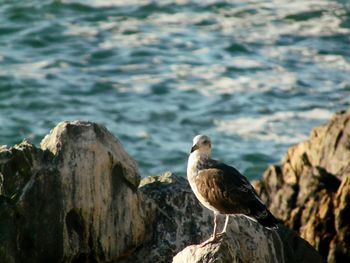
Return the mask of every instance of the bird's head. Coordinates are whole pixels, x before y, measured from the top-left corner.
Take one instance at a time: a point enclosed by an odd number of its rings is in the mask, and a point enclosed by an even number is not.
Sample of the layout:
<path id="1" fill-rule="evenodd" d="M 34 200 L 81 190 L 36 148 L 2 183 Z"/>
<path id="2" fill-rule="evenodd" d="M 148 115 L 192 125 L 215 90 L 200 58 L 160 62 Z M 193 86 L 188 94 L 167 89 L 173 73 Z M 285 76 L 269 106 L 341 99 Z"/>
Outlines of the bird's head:
<path id="1" fill-rule="evenodd" d="M 208 136 L 204 135 L 198 135 L 193 138 L 193 145 L 191 149 L 191 153 L 195 152 L 196 151 L 200 154 L 205 154 L 209 156 L 211 155 L 211 140 Z"/>

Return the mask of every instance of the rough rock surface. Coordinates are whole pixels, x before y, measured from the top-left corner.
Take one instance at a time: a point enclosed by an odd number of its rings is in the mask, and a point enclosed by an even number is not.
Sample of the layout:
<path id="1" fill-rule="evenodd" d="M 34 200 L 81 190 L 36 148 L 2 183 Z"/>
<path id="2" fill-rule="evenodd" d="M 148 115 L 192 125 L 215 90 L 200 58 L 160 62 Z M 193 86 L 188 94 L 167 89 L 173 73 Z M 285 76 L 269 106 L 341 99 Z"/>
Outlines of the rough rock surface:
<path id="1" fill-rule="evenodd" d="M 256 188 L 273 213 L 279 218 L 283 220 L 287 226 L 295 230 L 313 246 L 317 249 L 324 259 L 331 263 L 340 262 L 350 262 L 350 110 L 335 114 L 328 124 L 313 129 L 309 139 L 289 149 L 279 165 L 270 166 L 265 172 L 261 181 L 255 183 Z"/>
<path id="2" fill-rule="evenodd" d="M 150 215 L 151 223 L 147 228 L 148 238 L 145 242 L 126 262 L 142 262 L 146 263 L 159 262 L 170 262 L 172 258 L 177 252 L 193 242 L 198 243 L 202 242 L 211 234 L 212 230 L 213 217 L 212 213 L 200 205 L 196 199 L 186 179 L 167 172 L 160 176 L 152 176 L 144 178 L 141 182 L 140 189 L 144 196 L 145 202 L 144 206 Z"/>
<path id="3" fill-rule="evenodd" d="M 231 219 L 226 233 L 221 235 L 219 240 L 205 244 L 192 245 L 187 247 L 176 255 L 173 259 L 173 263 L 189 262 L 194 263 L 228 262 L 235 263 L 247 262 L 252 263 L 259 263 L 263 262 L 276 263 L 322 263 L 326 262 L 321 257 L 307 242 L 300 238 L 292 231 L 281 225 L 277 230 L 269 230 L 260 225 L 260 224 L 245 217 L 237 215 Z"/>
<path id="4" fill-rule="evenodd" d="M 219 242 L 205 246 L 195 245 L 185 248 L 191 244 L 199 244 L 211 237 L 213 225 L 213 217 L 212 212 L 201 206 L 191 190 L 187 180 L 169 173 L 160 176 L 148 177 L 141 181 L 140 188 L 149 207 L 148 211 L 153 211 L 153 220 L 147 232 L 151 233 L 147 242 L 140 246 L 131 257 L 124 262 L 170 262 L 175 254 L 183 249 L 175 258 L 173 262 L 281 262 L 282 254 L 281 242 L 276 233 L 269 231 L 257 223 L 243 216 L 238 216 L 231 218 L 228 228 L 228 234 Z M 287 229 L 281 226 L 278 233 L 282 241 L 286 257 L 285 262 L 289 263 L 310 262 L 324 262 L 318 253 L 306 242 Z M 220 219 L 219 229 L 223 228 L 224 218 Z"/>
<path id="5" fill-rule="evenodd" d="M 9 148 L 3 146 L 0 150 L 0 253 L 1 262 L 107 262 L 126 256 L 130 252 L 144 240 L 146 227 L 145 218 L 141 205 L 141 196 L 137 189 L 140 180 L 135 163 L 124 150 L 119 141 L 104 128 L 95 124 L 86 122 L 62 122 L 43 139 L 40 150 L 25 141 L 19 145 Z"/>
<path id="6" fill-rule="evenodd" d="M 231 218 L 231 223 L 228 227 L 226 234 L 223 234 L 219 240 L 204 245 L 193 245 L 186 248 L 174 257 L 173 263 L 190 262 L 249 262 L 253 263 L 264 262 L 283 262 L 283 253 L 281 249 L 283 245 L 279 240 L 277 236 L 278 234 L 266 229 L 259 224 L 242 216 L 236 216 Z"/>
<path id="7" fill-rule="evenodd" d="M 215 242 L 210 243 L 203 245 L 192 245 L 187 247 L 182 251 L 177 254 L 173 259 L 172 263 L 178 263 L 189 262 L 194 263 L 215 262 L 219 263 L 232 262 L 241 262 L 242 254 L 240 253 L 239 244 L 236 239 L 230 239 L 226 234 L 221 237 Z"/>
<path id="8" fill-rule="evenodd" d="M 42 140 L 40 149 L 25 141 L 13 147 L 0 147 L 0 263 L 45 262 L 83 263 L 100 262 L 171 262 L 174 255 L 190 244 L 197 244 L 206 240 L 211 235 L 213 224 L 212 213 L 200 205 L 191 190 L 186 179 L 167 173 L 161 176 L 148 177 L 142 180 L 141 185 L 135 162 L 124 150 L 119 141 L 104 128 L 96 124 L 87 122 L 62 122 Z M 278 238 L 258 224 L 242 217 L 231 220 L 229 228 L 233 234 L 226 237 L 218 244 L 212 244 L 214 250 L 207 250 L 212 256 L 238 258 L 237 262 L 257 262 L 264 258 L 266 262 L 274 262 L 281 257 L 281 246 Z M 322 262 L 314 249 L 287 229 L 281 228 L 278 233 L 283 242 L 286 262 Z M 338 233 L 347 233 L 348 225 L 346 220 L 349 180 L 343 182 L 339 188 L 336 178 L 337 188 L 332 203 L 338 216 L 334 223 Z M 339 243 L 348 240 L 347 234 L 337 236 Z M 267 192 L 261 187 L 261 192 L 267 197 Z M 344 249 L 338 246 L 334 242 L 334 249 Z M 234 245 L 227 243 L 229 239 Z"/>

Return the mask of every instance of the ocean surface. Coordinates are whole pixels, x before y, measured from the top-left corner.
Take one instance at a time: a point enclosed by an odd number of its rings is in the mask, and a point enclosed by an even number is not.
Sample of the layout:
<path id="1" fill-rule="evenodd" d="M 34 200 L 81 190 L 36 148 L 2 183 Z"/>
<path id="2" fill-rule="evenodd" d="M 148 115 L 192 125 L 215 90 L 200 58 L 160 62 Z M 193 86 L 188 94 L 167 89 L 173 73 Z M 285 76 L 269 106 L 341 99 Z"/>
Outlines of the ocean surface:
<path id="1" fill-rule="evenodd" d="M 233 165 L 251 179 L 260 177 L 269 163 L 277 163 L 290 146 L 307 138 L 312 127 L 326 122 L 333 112 L 348 108 L 350 99 L 350 1 L 310 0 L 245 1 L 173 0 L 164 1 L 72 0 L 51 1 L 45 0 L 0 0 L 0 144 L 12 145 L 26 138 L 38 145 L 43 137 L 60 121 L 77 119 L 93 121 L 104 125 L 119 138 L 130 155 L 137 160 L 142 176 L 158 174 L 168 170 L 185 176 L 188 154 L 193 136 L 200 133 L 212 136 L 214 157 Z"/>

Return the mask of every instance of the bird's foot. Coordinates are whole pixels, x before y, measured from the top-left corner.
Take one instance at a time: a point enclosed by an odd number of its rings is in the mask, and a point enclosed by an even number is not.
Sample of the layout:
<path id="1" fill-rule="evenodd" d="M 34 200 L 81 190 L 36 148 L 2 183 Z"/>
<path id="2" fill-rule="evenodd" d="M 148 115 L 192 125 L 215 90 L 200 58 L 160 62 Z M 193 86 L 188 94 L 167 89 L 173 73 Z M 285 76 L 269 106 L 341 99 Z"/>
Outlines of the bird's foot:
<path id="1" fill-rule="evenodd" d="M 203 247 L 208 244 L 217 242 L 222 236 L 225 233 L 219 233 L 215 235 L 213 235 L 207 240 L 200 244 L 201 247 Z"/>
<path id="2" fill-rule="evenodd" d="M 224 234 L 225 236 L 226 232 L 227 231 L 222 231 L 224 232 L 221 232 L 217 234 L 216 235 L 215 241 L 217 241 L 223 237 Z"/>
<path id="3" fill-rule="evenodd" d="M 220 236 L 220 237 L 225 234 L 226 234 L 226 229 L 222 231 L 218 234 L 216 234 Z"/>

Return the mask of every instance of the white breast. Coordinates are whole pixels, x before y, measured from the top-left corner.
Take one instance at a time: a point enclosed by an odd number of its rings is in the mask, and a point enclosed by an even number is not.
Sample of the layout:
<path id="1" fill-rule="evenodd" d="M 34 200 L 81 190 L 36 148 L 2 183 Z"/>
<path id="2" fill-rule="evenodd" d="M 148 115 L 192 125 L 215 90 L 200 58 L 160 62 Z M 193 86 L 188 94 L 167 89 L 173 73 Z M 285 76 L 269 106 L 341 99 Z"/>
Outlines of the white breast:
<path id="1" fill-rule="evenodd" d="M 187 177 L 193 192 L 199 201 L 207 208 L 215 212 L 215 213 L 219 213 L 219 211 L 208 203 L 206 200 L 198 191 L 195 180 L 198 175 L 197 163 L 198 163 L 200 156 L 200 155 L 195 152 L 190 154 L 188 161 L 187 172 Z"/>

